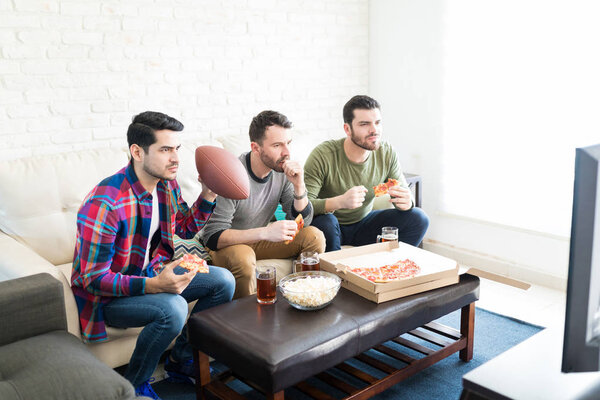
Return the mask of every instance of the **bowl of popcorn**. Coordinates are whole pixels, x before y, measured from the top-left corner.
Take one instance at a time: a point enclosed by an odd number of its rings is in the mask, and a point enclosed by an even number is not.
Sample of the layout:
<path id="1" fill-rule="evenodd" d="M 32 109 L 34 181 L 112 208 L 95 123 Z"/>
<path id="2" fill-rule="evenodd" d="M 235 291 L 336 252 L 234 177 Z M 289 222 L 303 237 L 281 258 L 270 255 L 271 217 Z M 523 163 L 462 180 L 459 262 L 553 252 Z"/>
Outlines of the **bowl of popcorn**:
<path id="1" fill-rule="evenodd" d="M 328 305 L 336 296 L 341 284 L 341 280 L 337 275 L 323 271 L 304 271 L 291 274 L 286 276 L 280 280 L 279 285 L 282 294 L 291 306 L 301 310 L 318 310 Z"/>

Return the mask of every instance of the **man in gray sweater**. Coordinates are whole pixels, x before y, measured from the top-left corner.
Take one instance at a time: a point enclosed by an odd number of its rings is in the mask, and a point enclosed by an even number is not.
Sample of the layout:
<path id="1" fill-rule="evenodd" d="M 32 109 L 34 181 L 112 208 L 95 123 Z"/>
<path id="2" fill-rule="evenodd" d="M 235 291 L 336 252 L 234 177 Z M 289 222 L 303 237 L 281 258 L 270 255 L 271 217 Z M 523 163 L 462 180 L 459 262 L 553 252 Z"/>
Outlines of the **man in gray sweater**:
<path id="1" fill-rule="evenodd" d="M 253 118 L 249 131 L 251 146 L 251 151 L 240 156 L 240 160 L 247 170 L 250 183 L 250 196 L 243 200 L 219 199 L 212 216 L 202 231 L 202 239 L 209 251 L 213 264 L 229 269 L 236 279 L 235 299 L 255 292 L 255 271 L 257 259 L 282 258 L 297 257 L 302 251 L 315 251 L 321 254 L 325 248 L 325 238 L 319 229 L 309 226 L 313 217 L 312 204 L 308 201 L 304 178 L 304 172 L 300 163 L 290 160 L 289 147 L 291 136 L 290 129 L 292 125 L 286 116 L 274 111 L 263 111 Z M 287 219 L 269 224 L 280 202 Z M 297 225 L 293 220 L 301 213 L 306 226 L 296 234 Z"/>

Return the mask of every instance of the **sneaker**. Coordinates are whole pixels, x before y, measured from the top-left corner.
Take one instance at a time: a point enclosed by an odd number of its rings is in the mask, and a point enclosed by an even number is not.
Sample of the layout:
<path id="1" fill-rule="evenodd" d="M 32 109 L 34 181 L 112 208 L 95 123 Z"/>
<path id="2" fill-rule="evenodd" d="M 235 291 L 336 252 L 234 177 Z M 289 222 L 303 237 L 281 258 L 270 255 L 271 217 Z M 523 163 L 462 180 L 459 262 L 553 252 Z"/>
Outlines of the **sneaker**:
<path id="1" fill-rule="evenodd" d="M 153 377 L 148 380 L 137 387 L 135 389 L 135 395 L 138 396 L 143 396 L 152 399 L 157 400 L 161 400 L 159 396 L 154 391 L 151 386 L 151 381 L 152 383 L 155 379 Z"/>
<path id="2" fill-rule="evenodd" d="M 185 383 L 195 385 L 196 380 L 196 376 L 199 376 L 199 371 L 193 359 L 189 359 L 182 362 L 176 362 L 171 360 L 168 356 L 165 361 L 164 368 L 167 374 L 166 380 L 170 382 Z M 210 373 L 212 374 L 213 370 L 210 366 Z"/>

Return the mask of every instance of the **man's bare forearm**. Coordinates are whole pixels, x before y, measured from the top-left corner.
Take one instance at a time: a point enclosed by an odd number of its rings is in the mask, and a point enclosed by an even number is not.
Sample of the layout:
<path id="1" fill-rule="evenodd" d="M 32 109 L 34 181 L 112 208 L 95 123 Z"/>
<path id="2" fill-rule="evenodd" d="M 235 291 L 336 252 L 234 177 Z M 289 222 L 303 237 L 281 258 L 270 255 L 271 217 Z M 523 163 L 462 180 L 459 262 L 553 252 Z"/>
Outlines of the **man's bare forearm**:
<path id="1" fill-rule="evenodd" d="M 325 201 L 325 211 L 328 212 L 333 212 L 341 208 L 339 204 L 338 197 L 336 196 L 337 197 L 327 198 Z"/>
<path id="2" fill-rule="evenodd" d="M 221 249 L 232 245 L 239 244 L 243 244 L 254 243 L 259 241 L 264 240 L 265 227 L 260 228 L 256 228 L 244 230 L 228 229 L 222 232 L 218 240 L 217 245 L 217 249 Z"/>

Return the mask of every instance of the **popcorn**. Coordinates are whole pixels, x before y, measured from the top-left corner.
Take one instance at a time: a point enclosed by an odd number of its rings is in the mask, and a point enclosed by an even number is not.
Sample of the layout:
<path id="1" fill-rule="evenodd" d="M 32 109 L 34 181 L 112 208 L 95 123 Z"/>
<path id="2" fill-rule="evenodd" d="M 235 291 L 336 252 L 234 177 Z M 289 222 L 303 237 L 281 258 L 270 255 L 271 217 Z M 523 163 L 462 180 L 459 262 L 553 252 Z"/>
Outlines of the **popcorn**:
<path id="1" fill-rule="evenodd" d="M 332 300 L 336 295 L 339 288 L 339 281 L 333 278 L 322 276 L 307 276 L 302 278 L 288 281 L 281 287 L 283 295 L 288 301 L 307 308 L 318 307 Z"/>

